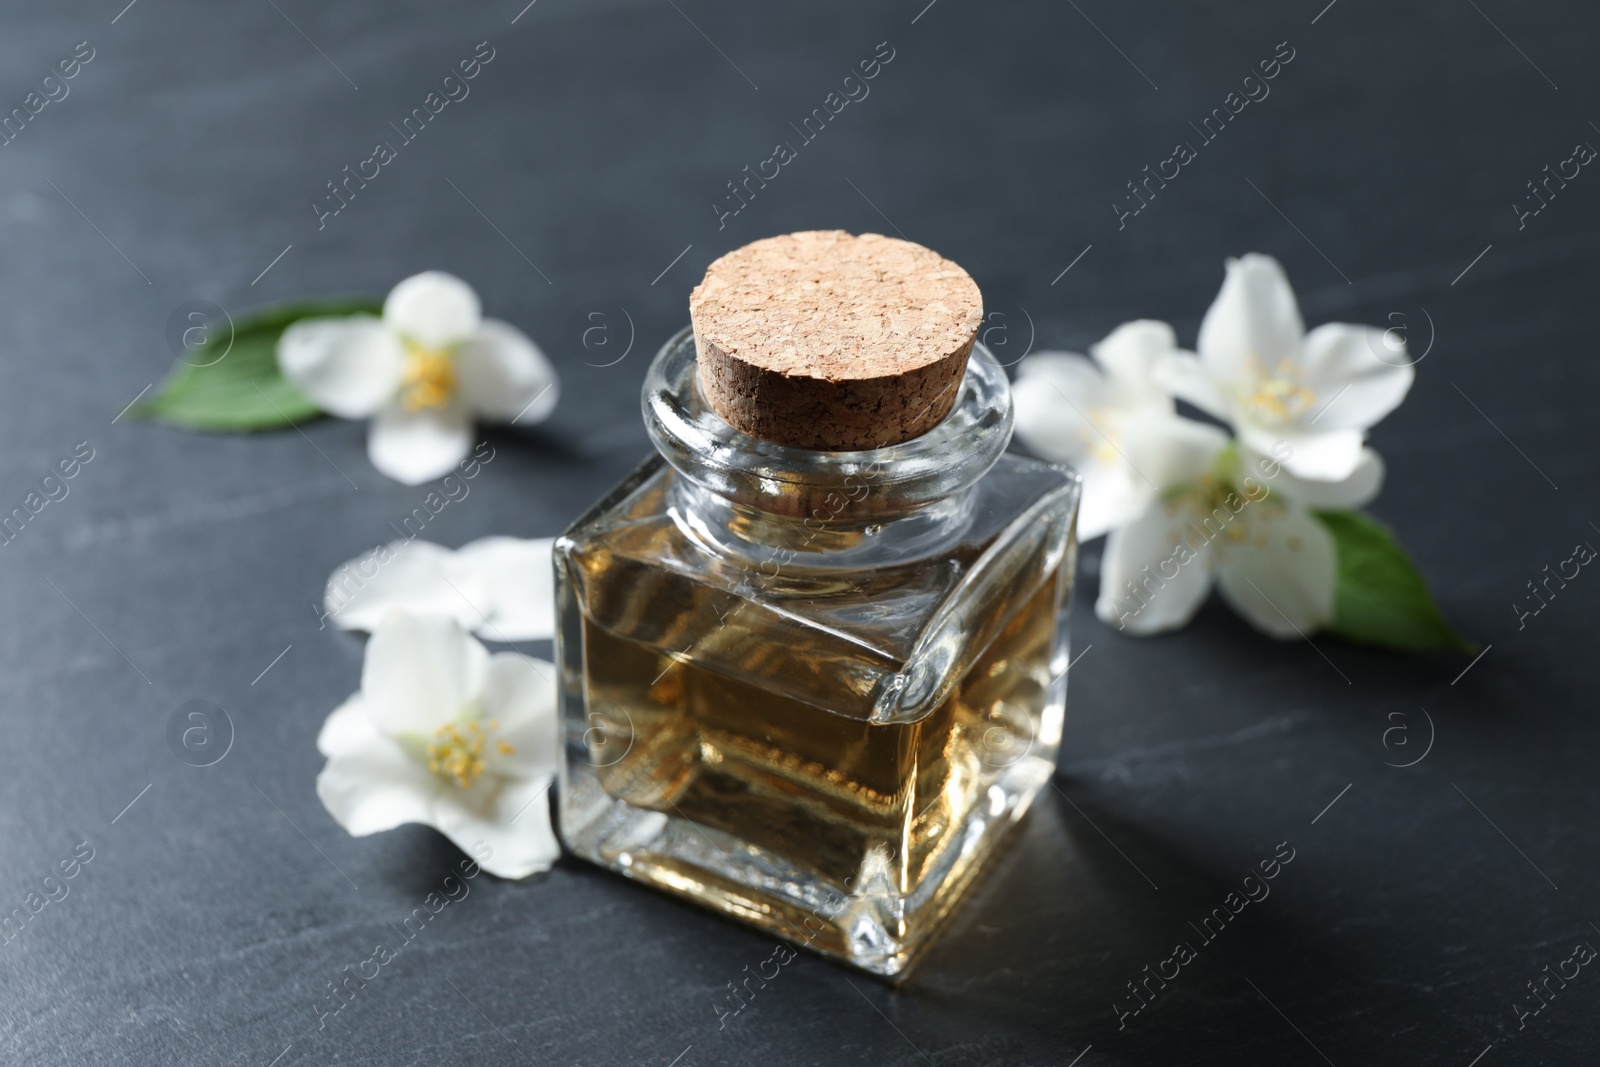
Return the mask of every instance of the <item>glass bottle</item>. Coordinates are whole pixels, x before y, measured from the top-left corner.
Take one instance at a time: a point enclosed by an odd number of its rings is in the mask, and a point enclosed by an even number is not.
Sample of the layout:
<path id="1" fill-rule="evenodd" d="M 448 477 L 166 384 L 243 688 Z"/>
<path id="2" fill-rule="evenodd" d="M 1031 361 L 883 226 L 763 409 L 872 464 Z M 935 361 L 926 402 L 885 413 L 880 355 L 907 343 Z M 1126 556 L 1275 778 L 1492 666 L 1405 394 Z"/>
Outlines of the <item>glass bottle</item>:
<path id="1" fill-rule="evenodd" d="M 982 345 L 974 345 L 957 403 L 943 422 L 919 438 L 871 451 L 825 452 L 780 446 L 735 430 L 709 407 L 697 386 L 695 339 L 687 328 L 662 347 L 648 373 L 641 399 L 656 452 L 557 541 L 558 660 L 564 753 L 559 802 L 561 836 L 576 855 L 880 975 L 900 978 L 1054 770 L 1062 727 L 1068 657 L 1065 613 L 1074 571 L 1078 479 L 1070 470 L 1004 452 L 1013 427 L 1006 374 Z"/>

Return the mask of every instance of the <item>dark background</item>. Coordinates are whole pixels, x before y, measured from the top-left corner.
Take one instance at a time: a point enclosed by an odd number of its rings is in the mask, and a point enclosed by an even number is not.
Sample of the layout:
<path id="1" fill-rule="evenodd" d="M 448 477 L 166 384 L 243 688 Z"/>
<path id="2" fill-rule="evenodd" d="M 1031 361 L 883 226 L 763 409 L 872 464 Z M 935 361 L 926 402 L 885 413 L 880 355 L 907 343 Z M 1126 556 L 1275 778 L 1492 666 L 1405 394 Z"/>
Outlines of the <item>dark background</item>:
<path id="1" fill-rule="evenodd" d="M 11 108 L 82 40 L 96 56 L 0 156 L 0 501 L 9 509 L 82 440 L 96 458 L 0 555 L 3 766 L 0 795 L 0 911 L 16 906 L 84 840 L 95 858 L 0 954 L 0 1060 L 20 1064 L 999 1064 L 1582 1064 L 1600 1054 L 1600 974 L 1586 969 L 1520 1029 L 1514 1006 L 1583 939 L 1600 946 L 1593 665 L 1600 578 L 1584 573 L 1520 630 L 1511 603 L 1597 529 L 1592 311 L 1600 278 L 1600 179 L 1586 171 L 1520 231 L 1511 204 L 1582 139 L 1600 143 L 1592 10 L 1503 0 L 981 4 L 971 0 L 766 5 L 690 0 L 461 4 L 101 1 L 9 5 L 0 20 L 0 112 Z M 1268 251 L 1286 264 L 1310 324 L 1336 319 L 1404 328 L 1420 361 L 1411 399 L 1372 434 L 1390 469 L 1374 512 L 1397 529 L 1453 619 L 1489 650 L 1479 662 L 1267 641 L 1214 603 L 1180 636 L 1119 638 L 1092 618 L 1096 545 L 1073 614 L 1075 666 L 1062 769 L 1006 855 L 904 990 L 802 956 L 722 1031 L 713 1004 L 772 950 L 766 938 L 573 861 L 519 885 L 484 877 L 320 1032 L 318 1000 L 438 884 L 460 853 L 426 828 L 350 839 L 313 794 L 320 722 L 358 683 L 362 639 L 319 629 L 313 606 L 333 566 L 383 541 L 428 491 L 387 482 L 366 461 L 363 426 L 334 420 L 256 437 L 203 436 L 114 417 L 173 362 L 167 320 L 186 301 L 209 300 L 235 313 L 288 297 L 372 293 L 427 267 L 454 271 L 547 348 L 565 379 L 561 408 L 535 431 L 493 437 L 499 456 L 426 534 L 450 546 L 490 533 L 553 536 L 643 455 L 637 388 L 654 348 L 686 321 L 687 290 L 720 252 L 768 234 L 819 227 L 904 233 L 965 265 L 985 290 L 998 353 L 1085 346 L 1129 317 L 1166 317 L 1189 345 L 1230 254 Z M 455 103 L 321 231 L 309 205 L 485 39 L 496 57 Z M 1296 58 L 1157 200 L 1119 231 L 1111 204 L 1285 40 Z M 1119 1031 L 1113 1003 L 1283 841 L 1297 858 L 1156 1000 Z M 895 59 L 748 207 L 719 230 L 713 202 L 885 40 Z M 164 738 L 173 709 L 194 698 L 221 704 L 237 729 L 230 755 L 205 770 L 179 763 Z M 573 323 L 597 307 L 636 342 L 623 361 L 581 347 Z"/>

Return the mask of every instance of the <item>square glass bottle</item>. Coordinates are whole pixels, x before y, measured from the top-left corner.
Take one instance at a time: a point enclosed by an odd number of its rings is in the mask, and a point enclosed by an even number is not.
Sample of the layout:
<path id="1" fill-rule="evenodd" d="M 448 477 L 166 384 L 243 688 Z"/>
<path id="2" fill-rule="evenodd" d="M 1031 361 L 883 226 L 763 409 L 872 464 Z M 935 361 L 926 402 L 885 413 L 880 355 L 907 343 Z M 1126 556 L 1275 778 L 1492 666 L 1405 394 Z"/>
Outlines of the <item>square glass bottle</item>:
<path id="1" fill-rule="evenodd" d="M 982 866 L 1053 773 L 1062 729 L 1068 655 L 1065 614 L 1074 572 L 1078 479 L 1064 468 L 1006 453 L 1013 417 L 1005 371 L 975 344 L 951 414 L 923 436 L 883 448 L 845 453 L 789 448 L 742 433 L 712 411 L 698 385 L 695 340 L 687 328 L 658 353 L 643 388 L 644 417 L 657 452 L 557 540 L 557 653 L 564 746 L 559 802 L 560 834 L 573 853 L 879 975 L 901 977 Z"/>

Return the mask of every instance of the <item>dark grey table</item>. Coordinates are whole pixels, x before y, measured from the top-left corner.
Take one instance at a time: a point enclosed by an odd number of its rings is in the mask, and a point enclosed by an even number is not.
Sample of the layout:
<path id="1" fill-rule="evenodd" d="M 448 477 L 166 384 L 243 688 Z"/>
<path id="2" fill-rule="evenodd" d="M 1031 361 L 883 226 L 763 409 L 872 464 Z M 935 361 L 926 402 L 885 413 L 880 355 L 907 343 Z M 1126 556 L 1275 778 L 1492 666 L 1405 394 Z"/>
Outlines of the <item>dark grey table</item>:
<path id="1" fill-rule="evenodd" d="M 82 441 L 94 458 L 1 552 L 4 767 L 0 812 L 0 911 L 21 906 L 76 849 L 93 855 L 0 951 L 0 1061 L 18 1064 L 1001 1064 L 1589 1064 L 1600 1054 L 1600 976 L 1586 969 L 1519 1025 L 1535 982 L 1597 932 L 1595 645 L 1600 579 L 1584 575 L 1521 628 L 1510 605 L 1579 541 L 1597 540 L 1594 309 L 1600 277 L 1600 179 L 1584 172 L 1533 218 L 1516 217 L 1528 183 L 1598 133 L 1593 11 L 1495 0 L 1013 4 L 747 5 L 696 0 L 506 0 L 491 4 L 115 1 L 12 5 L 0 17 L 0 113 L 17 106 L 81 41 L 90 60 L 1 150 L 0 504 L 16 505 Z M 1390 468 L 1376 514 L 1399 529 L 1450 614 L 1489 650 L 1463 676 L 1465 657 L 1400 658 L 1335 642 L 1272 644 L 1214 604 L 1181 636 L 1119 639 L 1092 618 L 1097 548 L 1084 561 L 1066 752 L 1057 782 L 913 982 L 900 992 L 806 956 L 721 1029 L 713 1003 L 771 948 L 757 935 L 573 861 L 520 885 L 482 879 L 322 1029 L 321 998 L 438 884 L 459 853 L 428 829 L 349 839 L 313 795 L 320 722 L 358 684 L 361 638 L 318 629 L 313 604 L 331 567 L 378 542 L 425 494 L 384 480 L 366 462 L 362 426 L 333 421 L 251 438 L 185 434 L 116 416 L 169 366 L 168 318 L 189 300 L 237 311 L 293 296 L 371 292 L 425 267 L 455 271 L 548 348 L 567 384 L 557 416 L 532 432 L 494 437 L 499 458 L 426 532 L 435 541 L 555 533 L 644 453 L 636 393 L 649 354 L 685 320 L 688 289 L 716 254 L 768 233 L 823 227 L 902 232 L 964 263 L 984 287 L 1004 359 L 1034 347 L 1081 348 L 1129 317 L 1167 317 L 1189 344 L 1228 255 L 1260 249 L 1284 260 L 1312 323 L 1337 319 L 1403 327 L 1422 358 L 1411 399 L 1373 435 Z M 326 190 L 485 40 L 494 55 L 479 77 L 338 214 L 317 218 Z M 1296 859 L 1140 1013 L 1120 1021 L 1114 1005 L 1283 841 Z M 1120 221 L 1114 204 L 1284 41 L 1295 58 L 1147 208 Z M 876 79 L 736 215 L 724 197 L 882 41 L 894 56 Z M 226 708 L 236 735 L 226 759 L 200 770 L 175 759 L 164 733 L 175 708 L 197 698 Z M 632 322 L 634 349 L 614 366 L 579 344 L 574 324 L 595 309 Z"/>

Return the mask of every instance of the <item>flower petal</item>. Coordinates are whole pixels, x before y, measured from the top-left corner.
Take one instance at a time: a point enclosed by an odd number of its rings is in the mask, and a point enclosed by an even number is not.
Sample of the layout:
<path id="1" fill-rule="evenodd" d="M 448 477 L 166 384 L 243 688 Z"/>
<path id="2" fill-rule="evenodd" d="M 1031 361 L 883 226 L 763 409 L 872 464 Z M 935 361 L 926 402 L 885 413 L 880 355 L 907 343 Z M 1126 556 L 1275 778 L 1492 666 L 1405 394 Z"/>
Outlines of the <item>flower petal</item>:
<path id="1" fill-rule="evenodd" d="M 1248 448 L 1258 453 L 1287 454 L 1288 458 L 1282 461 L 1283 467 L 1302 479 L 1339 482 L 1351 477 L 1362 460 L 1364 434 L 1358 430 L 1342 430 L 1323 433 L 1316 432 L 1308 433 L 1284 427 L 1270 429 L 1242 423 L 1239 427 L 1239 439 Z"/>
<path id="2" fill-rule="evenodd" d="M 329 715 L 318 735 L 317 746 L 320 753 L 326 757 L 330 757 L 372 745 L 382 736 L 372 724 L 362 697 L 359 692 L 349 698 Z"/>
<path id="3" fill-rule="evenodd" d="M 435 812 L 437 828 L 476 859 L 483 869 L 499 877 L 516 879 L 549 869 L 560 854 L 560 847 L 552 828 L 548 792 L 552 778 L 538 779 L 501 779 L 499 786 L 480 797 L 457 790 L 447 790 L 440 796 Z"/>
<path id="4" fill-rule="evenodd" d="M 542 778 L 554 775 L 558 766 L 559 736 L 556 683 L 557 669 L 550 662 L 507 651 L 491 656 L 483 697 L 483 717 L 499 720 L 499 736 L 515 748 L 513 755 L 493 754 L 492 772 L 508 777 Z"/>
<path id="5" fill-rule="evenodd" d="M 1292 288 L 1280 264 L 1273 258 L 1259 253 L 1228 260 L 1223 286 L 1202 320 L 1197 347 L 1202 362 L 1224 391 L 1233 392 L 1247 380 L 1247 365 L 1274 367 L 1281 359 L 1298 357 L 1305 331 Z"/>
<path id="6" fill-rule="evenodd" d="M 438 779 L 406 754 L 396 742 L 373 732 L 370 743 L 347 749 L 331 756 L 316 780 L 317 795 L 334 819 L 352 836 L 364 836 L 409 823 L 434 824 L 435 797 L 442 787 Z"/>
<path id="7" fill-rule="evenodd" d="M 390 737 L 405 735 L 429 737 L 441 726 L 454 721 L 469 702 L 481 697 L 490 660 L 487 651 L 451 617 L 394 614 L 377 627 L 367 645 L 360 688 L 374 726 Z"/>
<path id="8" fill-rule="evenodd" d="M 1275 478 L 1266 480 L 1272 490 L 1281 491 L 1290 502 L 1309 508 L 1358 508 L 1377 497 L 1383 483 L 1385 468 L 1381 457 L 1372 449 L 1364 448 L 1354 471 L 1343 481 L 1326 481 L 1299 478 L 1287 470 L 1280 470 Z M 1270 470 L 1271 459 L 1266 468 L 1258 467 L 1262 457 L 1253 456 L 1247 448 L 1241 456 L 1241 461 L 1256 469 L 1247 472 L 1265 478 L 1264 470 Z"/>
<path id="9" fill-rule="evenodd" d="M 1101 621 L 1121 631 L 1140 636 L 1177 629 L 1187 624 L 1203 603 L 1211 587 L 1214 550 L 1203 535 L 1196 534 L 1190 524 L 1191 514 L 1187 509 L 1168 503 L 1158 503 L 1139 519 L 1110 533 L 1101 567 L 1101 586 L 1094 610 Z"/>
<path id="10" fill-rule="evenodd" d="M 1134 419 L 1172 417 L 1171 397 L 1152 387 L 1140 395 L 1138 385 L 1112 383 L 1090 359 L 1072 353 L 1041 353 L 1024 360 L 1013 390 L 1018 438 L 1036 454 L 1051 461 L 1072 463 L 1083 476 L 1083 499 L 1079 519 L 1079 538 L 1089 540 L 1142 514 L 1154 498 L 1157 488 L 1134 471 L 1125 453 L 1125 438 Z M 1126 336 L 1113 358 L 1131 358 Z"/>
<path id="11" fill-rule="evenodd" d="M 1206 413 L 1226 422 L 1233 422 L 1236 417 L 1233 401 L 1218 383 L 1204 363 L 1194 356 L 1186 353 L 1171 353 L 1159 360 L 1154 368 L 1153 375 L 1160 386 L 1179 398 L 1189 402 Z"/>
<path id="12" fill-rule="evenodd" d="M 1171 325 L 1157 320 L 1135 320 L 1119 326 L 1089 350 L 1092 357 L 1106 372 L 1123 403 L 1159 403 L 1166 400 L 1170 408 L 1170 391 L 1159 382 L 1155 374 L 1158 364 L 1177 351 L 1176 338 Z"/>
<path id="13" fill-rule="evenodd" d="M 323 601 L 328 618 L 340 629 L 372 632 L 394 610 L 415 614 L 441 614 L 468 620 L 475 614 L 452 583 L 449 566 L 452 554 L 443 547 L 425 541 L 396 541 L 340 565 L 329 577 Z"/>
<path id="14" fill-rule="evenodd" d="M 325 412 L 343 418 L 363 418 L 372 414 L 396 395 L 404 364 L 404 351 L 399 339 L 375 317 L 361 315 L 338 318 L 325 317 L 302 319 L 291 324 L 278 339 L 277 360 L 285 379 Z"/>
<path id="15" fill-rule="evenodd" d="M 478 296 L 466 282 L 445 272 L 427 271 L 407 278 L 393 288 L 386 299 L 383 311 L 384 322 L 404 337 L 426 348 L 440 349 L 453 347 L 469 339 L 478 330 L 481 320 L 481 306 Z"/>
<path id="16" fill-rule="evenodd" d="M 1305 338 L 1303 360 L 1305 383 L 1317 395 L 1317 404 L 1301 418 L 1308 426 L 1313 418 L 1317 430 L 1368 429 L 1400 405 L 1415 379 L 1415 370 L 1409 362 L 1396 362 L 1387 346 L 1385 330 L 1330 322 L 1316 328 Z"/>
<path id="17" fill-rule="evenodd" d="M 1219 591 L 1232 607 L 1257 629 L 1273 637 L 1286 640 L 1310 635 L 1333 618 L 1337 564 L 1334 540 L 1322 525 L 1301 508 L 1255 504 L 1247 518 L 1246 539 L 1225 545 L 1219 565 Z"/>
<path id="18" fill-rule="evenodd" d="M 1021 362 L 1013 392 L 1016 434 L 1031 451 L 1049 461 L 1071 463 L 1084 469 L 1101 460 L 1096 458 L 1114 430 L 1106 416 L 1111 394 L 1103 374 L 1089 359 L 1079 354 L 1049 352 L 1033 354 Z"/>
<path id="19" fill-rule="evenodd" d="M 550 639 L 554 632 L 554 577 L 552 555 L 553 539 L 523 539 L 508 537 L 489 537 L 467 544 L 457 551 L 450 567 L 459 588 L 481 590 L 481 597 L 475 597 L 468 625 L 482 636 L 505 642 Z"/>
<path id="20" fill-rule="evenodd" d="M 1126 462 L 1113 467 L 1090 466 L 1082 469 L 1082 494 L 1078 522 L 1079 541 L 1088 541 L 1136 519 L 1146 512 L 1158 496 L 1156 490 L 1146 483 Z"/>
<path id="21" fill-rule="evenodd" d="M 409 412 L 397 404 L 381 409 L 370 425 L 368 447 L 369 457 L 380 473 L 408 485 L 417 485 L 442 476 L 468 455 L 472 445 L 473 427 L 470 415 L 464 405 L 455 404 L 445 407 L 431 407 Z"/>
<path id="22" fill-rule="evenodd" d="M 1123 428 L 1123 450 L 1135 472 L 1146 485 L 1161 491 L 1190 484 L 1209 471 L 1229 441 L 1227 434 L 1214 426 L 1178 416 L 1169 415 L 1137 418 L 1128 421 Z"/>
<path id="23" fill-rule="evenodd" d="M 559 397 L 558 376 L 548 358 L 524 333 L 508 323 L 486 319 L 473 336 L 456 352 L 455 365 L 461 396 L 474 412 L 494 420 L 530 424 L 542 421 L 553 412 Z"/>

